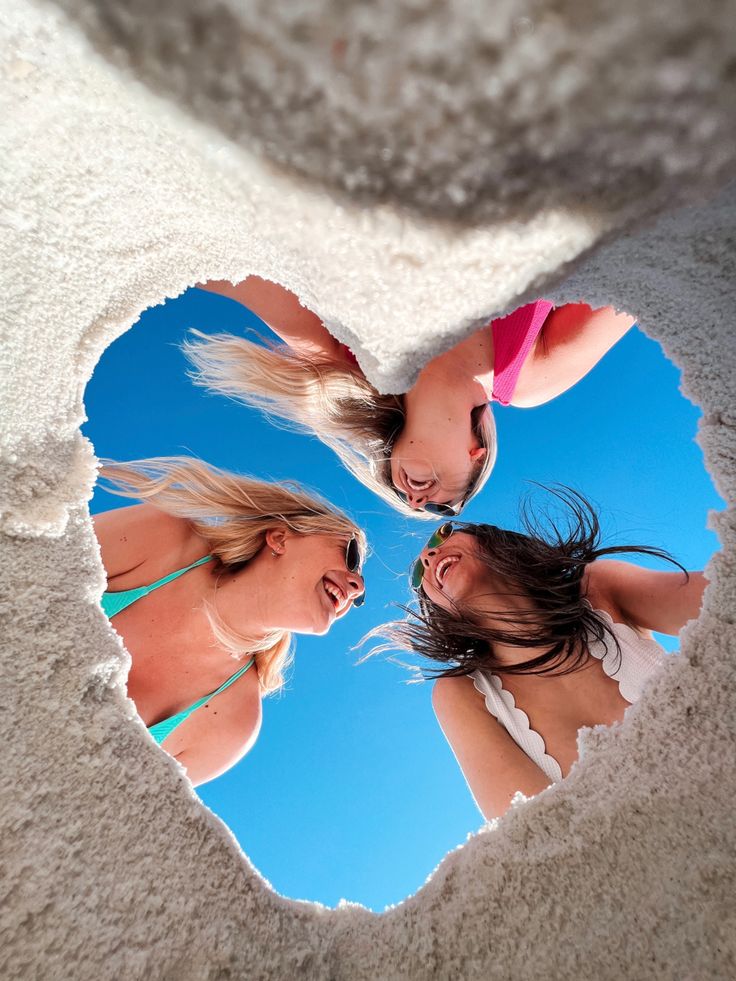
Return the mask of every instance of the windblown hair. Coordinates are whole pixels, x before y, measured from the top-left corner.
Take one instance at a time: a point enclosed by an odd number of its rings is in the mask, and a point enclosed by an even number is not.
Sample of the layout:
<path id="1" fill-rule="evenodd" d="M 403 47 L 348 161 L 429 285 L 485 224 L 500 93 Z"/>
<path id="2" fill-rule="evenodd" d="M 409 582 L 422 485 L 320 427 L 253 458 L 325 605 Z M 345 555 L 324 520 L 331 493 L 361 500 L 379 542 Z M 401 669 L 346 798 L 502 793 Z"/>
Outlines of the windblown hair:
<path id="1" fill-rule="evenodd" d="M 322 355 L 301 353 L 281 344 L 260 344 L 229 334 L 208 336 L 196 331 L 191 331 L 200 341 L 185 341 L 181 347 L 196 369 L 190 374 L 195 383 L 241 402 L 314 434 L 337 454 L 346 468 L 363 484 L 404 515 L 432 520 L 434 515 L 412 508 L 398 497 L 392 483 L 390 465 L 391 449 L 405 422 L 404 400 L 401 395 L 382 395 L 368 382 L 359 367 Z M 468 498 L 480 490 L 488 478 L 496 460 L 496 430 L 490 407 L 482 406 L 473 413 L 472 425 L 479 442 L 487 451 L 467 492 Z"/>
<path id="2" fill-rule="evenodd" d="M 507 590 L 502 595 L 532 600 L 531 610 L 495 611 L 454 604 L 451 611 L 443 609 L 420 590 L 416 608 L 404 607 L 409 619 L 377 628 L 367 636 L 382 636 L 388 641 L 369 653 L 399 648 L 419 654 L 432 661 L 449 666 L 442 670 L 422 670 L 424 678 L 463 676 L 479 670 L 519 674 L 569 673 L 585 665 L 591 640 L 613 644 L 620 658 L 620 646 L 608 622 L 587 602 L 583 579 L 586 567 L 603 556 L 634 553 L 656 557 L 671 562 L 687 574 L 685 568 L 661 548 L 632 545 L 601 547 L 600 522 L 591 504 L 575 490 L 563 488 L 546 488 L 567 509 L 567 522 L 557 522 L 547 511 L 535 517 L 527 501 L 522 504 L 520 518 L 524 532 L 509 531 L 489 524 L 460 523 L 457 530 L 474 535 L 477 542 L 477 556 L 493 576 L 494 583 L 504 582 Z M 494 653 L 495 643 L 524 648 L 544 648 L 543 654 L 512 666 L 498 660 Z"/>
<path id="3" fill-rule="evenodd" d="M 187 520 L 194 531 L 208 543 L 209 552 L 215 559 L 214 573 L 237 572 L 264 547 L 267 530 L 283 524 L 299 535 L 324 534 L 357 538 L 363 555 L 366 549 L 365 534 L 344 514 L 326 502 L 292 483 L 270 483 L 228 472 L 189 457 L 162 457 L 118 463 L 106 461 L 101 472 L 111 492 L 149 502 L 164 512 Z M 262 693 L 276 692 L 284 683 L 284 674 L 293 656 L 290 631 L 274 630 L 265 638 L 256 639 L 225 625 L 213 606 L 206 610 L 216 639 L 237 658 L 254 654 Z"/>

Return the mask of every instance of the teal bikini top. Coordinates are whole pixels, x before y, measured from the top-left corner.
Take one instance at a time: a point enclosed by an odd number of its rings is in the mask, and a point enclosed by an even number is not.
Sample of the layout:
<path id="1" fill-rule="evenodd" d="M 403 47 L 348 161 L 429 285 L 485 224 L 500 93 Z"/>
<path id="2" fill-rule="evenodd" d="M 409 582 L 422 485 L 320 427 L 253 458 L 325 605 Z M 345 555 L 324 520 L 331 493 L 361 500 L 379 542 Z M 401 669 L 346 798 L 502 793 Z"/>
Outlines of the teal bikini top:
<path id="1" fill-rule="evenodd" d="M 188 566 L 167 575 L 152 584 L 122 591 L 103 593 L 101 600 L 102 609 L 110 619 L 143 597 L 194 568 L 212 560 L 212 556 L 207 555 Z M 253 666 L 254 658 L 250 658 L 248 662 L 214 691 L 200 699 L 184 710 L 160 722 L 148 727 L 149 732 L 159 745 L 182 723 L 195 711 L 217 695 L 224 691 Z"/>

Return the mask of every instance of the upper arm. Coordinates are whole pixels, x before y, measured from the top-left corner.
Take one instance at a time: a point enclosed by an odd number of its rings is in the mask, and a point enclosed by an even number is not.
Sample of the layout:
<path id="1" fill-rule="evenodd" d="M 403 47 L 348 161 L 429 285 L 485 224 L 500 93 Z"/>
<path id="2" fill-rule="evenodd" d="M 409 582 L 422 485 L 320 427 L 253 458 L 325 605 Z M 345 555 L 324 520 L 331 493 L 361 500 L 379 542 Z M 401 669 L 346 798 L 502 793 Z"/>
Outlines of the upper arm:
<path id="1" fill-rule="evenodd" d="M 235 285 L 225 281 L 214 281 L 198 285 L 204 289 L 233 299 L 247 307 L 261 319 L 289 346 L 302 353 L 326 355 L 337 360 L 344 360 L 344 353 L 341 345 L 327 330 L 319 317 L 301 304 L 295 294 L 278 284 L 251 275 L 245 280 Z"/>
<path id="2" fill-rule="evenodd" d="M 145 503 L 115 509 L 94 515 L 92 520 L 108 582 L 137 568 L 152 555 L 166 547 L 170 549 L 177 540 L 185 538 L 188 533 L 188 524 L 185 520 L 169 515 L 152 505 Z"/>
<path id="3" fill-rule="evenodd" d="M 688 621 L 697 617 L 701 607 L 703 594 L 707 581 L 702 572 L 688 572 L 688 578 L 680 571 L 671 572 L 644 568 L 628 562 L 613 560 L 598 560 L 589 567 L 589 591 L 600 598 L 604 606 L 609 605 L 621 614 L 626 621 L 641 629 L 676 635 Z"/>
<path id="4" fill-rule="evenodd" d="M 635 323 L 634 318 L 624 313 L 617 314 L 611 306 L 594 310 L 585 303 L 565 304 L 553 310 L 549 315 L 531 353 L 526 359 L 519 376 L 511 404 L 518 407 L 531 407 L 543 404 L 566 391 L 584 377 Z"/>
<path id="5" fill-rule="evenodd" d="M 142 538 L 135 528 L 140 525 L 140 509 L 151 505 L 133 505 L 97 514 L 92 517 L 96 537 L 100 546 L 102 560 L 108 581 L 135 568 L 145 560 L 145 551 Z"/>
<path id="6" fill-rule="evenodd" d="M 188 777 L 195 786 L 211 780 L 225 772 L 238 762 L 256 743 L 262 720 L 261 698 L 256 669 L 252 668 L 229 688 L 198 709 L 164 741 L 163 748 L 178 760 L 185 767 Z"/>
<path id="7" fill-rule="evenodd" d="M 508 808 L 515 793 L 520 790 L 525 796 L 532 796 L 551 784 L 549 778 L 523 751 L 494 717 L 487 711 L 482 694 L 475 689 L 471 677 L 449 677 L 439 679 L 435 682 L 432 699 L 436 717 L 452 749 L 478 807 L 488 820 L 502 815 Z"/>

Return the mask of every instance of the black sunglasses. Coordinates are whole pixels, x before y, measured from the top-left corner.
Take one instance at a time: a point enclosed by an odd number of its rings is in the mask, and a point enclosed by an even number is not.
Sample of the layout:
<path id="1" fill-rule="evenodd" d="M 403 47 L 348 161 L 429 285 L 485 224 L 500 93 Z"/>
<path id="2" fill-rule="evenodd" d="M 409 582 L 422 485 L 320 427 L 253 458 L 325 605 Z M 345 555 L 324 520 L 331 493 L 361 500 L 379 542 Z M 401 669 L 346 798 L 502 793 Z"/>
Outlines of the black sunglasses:
<path id="1" fill-rule="evenodd" d="M 441 525 L 430 537 L 425 547 L 431 549 L 437 547 L 449 539 L 455 530 L 454 524 L 448 521 Z M 418 558 L 412 568 L 411 581 L 412 588 L 418 591 L 424 578 L 425 568 L 421 558 Z"/>
<path id="2" fill-rule="evenodd" d="M 439 516 L 455 516 L 459 515 L 465 503 L 465 497 L 458 504 L 454 505 L 442 503 L 428 502 L 420 509 Z M 406 494 L 398 489 L 394 488 L 395 494 L 403 503 L 408 504 L 408 498 Z"/>
<path id="3" fill-rule="evenodd" d="M 361 557 L 360 550 L 357 539 L 353 536 L 349 540 L 346 547 L 345 561 L 347 570 L 351 573 L 355 573 L 360 572 L 361 562 Z M 365 601 L 366 594 L 364 589 L 363 593 L 353 599 L 353 606 L 358 607 L 362 606 Z"/>

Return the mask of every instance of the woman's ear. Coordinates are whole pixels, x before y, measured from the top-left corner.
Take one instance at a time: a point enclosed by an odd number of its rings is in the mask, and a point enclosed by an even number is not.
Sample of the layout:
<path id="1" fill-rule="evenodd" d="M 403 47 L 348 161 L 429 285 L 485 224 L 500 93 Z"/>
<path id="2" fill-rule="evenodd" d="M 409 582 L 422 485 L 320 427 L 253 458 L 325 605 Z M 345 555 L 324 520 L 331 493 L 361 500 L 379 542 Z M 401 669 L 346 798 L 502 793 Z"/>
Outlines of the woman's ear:
<path id="1" fill-rule="evenodd" d="M 481 446 L 470 450 L 469 454 L 470 458 L 473 463 L 482 463 L 485 458 L 487 454 L 487 448 Z"/>
<path id="2" fill-rule="evenodd" d="M 286 530 L 283 526 L 278 526 L 267 530 L 265 537 L 266 545 L 274 554 L 279 555 L 284 553 L 286 541 Z"/>

